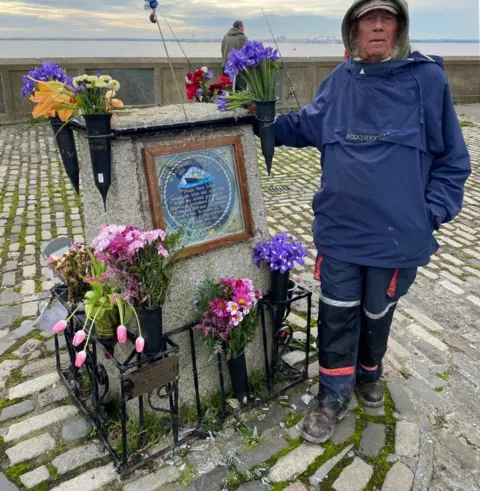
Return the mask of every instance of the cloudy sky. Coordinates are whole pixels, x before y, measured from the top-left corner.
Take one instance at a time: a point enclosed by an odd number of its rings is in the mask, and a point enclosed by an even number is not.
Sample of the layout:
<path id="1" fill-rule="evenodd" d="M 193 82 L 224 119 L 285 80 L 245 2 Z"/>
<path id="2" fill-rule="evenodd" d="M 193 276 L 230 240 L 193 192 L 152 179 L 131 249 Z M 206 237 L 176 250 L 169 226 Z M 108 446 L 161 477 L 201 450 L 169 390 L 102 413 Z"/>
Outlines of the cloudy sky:
<path id="1" fill-rule="evenodd" d="M 144 0 L 38 0 L 22 1 L 0 0 L 0 37 L 109 37 L 158 38 L 158 32 L 148 20 L 148 14 L 143 8 Z M 178 37 L 191 37 L 194 32 L 196 38 L 221 37 L 236 18 L 245 20 L 248 37 L 265 37 L 269 34 L 257 0 L 186 0 L 180 1 L 166 0 L 160 2 L 160 10 L 166 17 Z M 283 35 L 293 37 L 340 36 L 341 17 L 350 3 L 346 0 L 291 0 L 287 2 L 279 0 L 263 0 L 263 5 L 276 36 Z M 479 0 L 410 0 L 412 22 L 411 37 L 422 38 L 453 38 L 462 39 L 479 37 Z"/>

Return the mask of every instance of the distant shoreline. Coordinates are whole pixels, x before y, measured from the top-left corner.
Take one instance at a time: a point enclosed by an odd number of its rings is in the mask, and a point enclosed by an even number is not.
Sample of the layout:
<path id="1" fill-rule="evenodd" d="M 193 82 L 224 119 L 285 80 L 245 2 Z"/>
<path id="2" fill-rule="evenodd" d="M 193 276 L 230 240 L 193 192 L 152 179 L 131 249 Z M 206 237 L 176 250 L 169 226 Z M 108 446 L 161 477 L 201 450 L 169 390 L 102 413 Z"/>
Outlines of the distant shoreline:
<path id="1" fill-rule="evenodd" d="M 160 38 L 73 38 L 62 38 L 54 37 L 50 38 L 46 37 L 39 38 L 21 37 L 10 37 L 8 38 L 0 37 L 0 41 L 98 41 L 104 41 L 141 42 L 162 42 Z M 295 43 L 318 44 L 343 44 L 342 39 L 287 39 L 275 40 L 279 43 Z M 480 39 L 417 39 L 415 38 L 410 40 L 413 43 L 480 43 Z M 176 39 L 164 39 L 168 42 L 173 42 L 194 43 L 216 43 L 221 42 L 221 38 L 215 39 L 196 39 L 178 38 Z M 262 42 L 271 42 L 273 39 L 263 39 Z"/>

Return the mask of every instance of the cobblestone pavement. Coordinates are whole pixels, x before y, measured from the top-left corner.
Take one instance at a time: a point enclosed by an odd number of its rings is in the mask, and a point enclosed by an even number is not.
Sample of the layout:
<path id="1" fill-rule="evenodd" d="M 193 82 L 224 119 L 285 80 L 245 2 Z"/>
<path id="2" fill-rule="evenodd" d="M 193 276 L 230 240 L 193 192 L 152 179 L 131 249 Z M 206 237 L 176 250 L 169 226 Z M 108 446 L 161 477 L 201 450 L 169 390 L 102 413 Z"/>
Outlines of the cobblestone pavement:
<path id="1" fill-rule="evenodd" d="M 320 446 L 303 443 L 298 430 L 310 399 L 318 389 L 318 362 L 313 358 L 309 367 L 310 381 L 262 409 L 242 415 L 245 423 L 242 431 L 227 426 L 212 440 L 199 440 L 158 462 L 148 471 L 139 471 L 127 480 L 121 480 L 92 432 L 60 384 L 54 368 L 52 335 L 33 328 L 33 321 L 49 296 L 50 280 L 40 255 L 41 245 L 56 236 L 66 234 L 83 239 L 82 208 L 61 169 L 48 125 L 0 127 L 0 389 L 0 491 L 23 489 L 71 491 L 116 490 L 130 491 L 238 489 L 242 491 L 267 489 L 359 491 L 364 490 L 480 490 L 480 407 L 479 403 L 480 371 L 480 124 L 466 120 L 462 123 L 473 161 L 473 174 L 468 183 L 464 211 L 454 222 L 443 227 L 437 236 L 442 248 L 429 265 L 422 269 L 409 295 L 401 301 L 395 318 L 383 375 L 389 391 L 383 408 L 368 410 L 354 399 L 347 416 L 338 426 L 331 442 Z M 312 288 L 317 302 L 319 289 L 312 276 L 315 254 L 310 228 L 312 223 L 311 200 L 319 181 L 318 151 L 310 150 L 276 149 L 273 178 L 267 177 L 261 161 L 260 166 L 271 233 L 286 230 L 306 243 L 310 252 L 304 268 L 299 268 L 303 283 Z M 295 340 L 300 349 L 305 339 L 302 306 L 289 318 L 296 327 Z M 290 363 L 303 361 L 302 349 L 289 353 Z"/>

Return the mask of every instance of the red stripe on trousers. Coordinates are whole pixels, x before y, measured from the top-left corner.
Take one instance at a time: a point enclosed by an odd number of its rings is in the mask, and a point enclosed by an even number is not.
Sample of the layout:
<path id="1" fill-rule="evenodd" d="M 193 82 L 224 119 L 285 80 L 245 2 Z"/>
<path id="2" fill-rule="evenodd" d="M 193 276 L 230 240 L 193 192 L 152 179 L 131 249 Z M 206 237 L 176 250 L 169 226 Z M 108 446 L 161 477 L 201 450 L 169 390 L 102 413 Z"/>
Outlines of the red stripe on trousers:
<path id="1" fill-rule="evenodd" d="M 319 255 L 317 258 L 315 266 L 314 279 L 320 281 L 321 271 L 321 263 L 323 259 L 323 255 Z"/>
<path id="2" fill-rule="evenodd" d="M 397 287 L 397 282 L 399 273 L 399 269 L 397 268 L 390 283 L 389 287 L 387 291 L 387 295 L 391 298 L 395 295 Z"/>
<path id="3" fill-rule="evenodd" d="M 328 369 L 320 366 L 319 369 L 320 373 L 326 375 L 333 376 L 352 375 L 354 372 L 354 368 L 353 366 L 345 367 L 334 369 Z"/>

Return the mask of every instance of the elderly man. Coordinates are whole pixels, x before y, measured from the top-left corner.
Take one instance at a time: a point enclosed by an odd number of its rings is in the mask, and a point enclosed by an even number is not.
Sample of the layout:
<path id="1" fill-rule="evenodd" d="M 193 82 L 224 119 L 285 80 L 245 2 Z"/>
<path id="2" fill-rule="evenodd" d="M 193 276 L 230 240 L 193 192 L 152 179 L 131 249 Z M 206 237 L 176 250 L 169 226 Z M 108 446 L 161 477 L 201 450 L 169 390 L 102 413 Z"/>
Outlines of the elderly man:
<path id="1" fill-rule="evenodd" d="M 438 248 L 432 232 L 458 215 L 462 205 L 465 182 L 470 173 L 470 161 L 440 60 L 412 51 L 409 44 L 409 20 L 407 4 L 402 0 L 357 0 L 346 13 L 342 26 L 343 39 L 350 56 L 324 80 L 312 104 L 295 113 L 279 116 L 276 123 L 276 144 L 297 147 L 316 146 L 321 152 L 322 180 L 313 202 L 314 219 L 313 232 L 318 253 L 315 275 L 321 282 L 318 339 L 320 374 L 320 387 L 317 404 L 304 419 L 302 437 L 315 444 L 331 438 L 336 422 L 344 416 L 356 386 L 359 399 L 367 406 L 375 407 L 383 404 L 384 390 L 380 378 L 391 324 L 396 304 L 414 282 L 418 267 L 425 265 Z"/>

